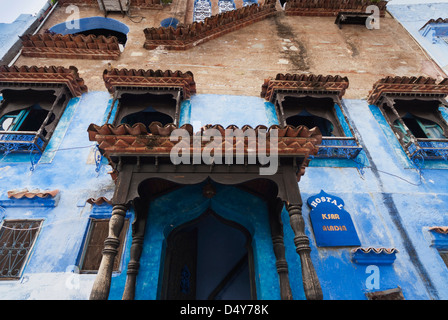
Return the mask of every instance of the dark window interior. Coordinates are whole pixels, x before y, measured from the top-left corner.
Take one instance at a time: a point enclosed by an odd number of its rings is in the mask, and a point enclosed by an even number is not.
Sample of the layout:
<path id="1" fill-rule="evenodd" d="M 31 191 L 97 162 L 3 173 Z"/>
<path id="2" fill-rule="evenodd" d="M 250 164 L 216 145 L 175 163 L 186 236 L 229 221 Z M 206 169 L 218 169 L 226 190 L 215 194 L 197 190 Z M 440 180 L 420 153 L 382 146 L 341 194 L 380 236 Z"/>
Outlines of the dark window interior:
<path id="1" fill-rule="evenodd" d="M 23 122 L 17 130 L 18 131 L 38 131 L 40 127 L 44 121 L 49 111 L 42 109 L 40 106 L 36 105 L 34 107 L 28 108 L 29 112 L 27 116 Z"/>
<path id="2" fill-rule="evenodd" d="M 337 122 L 336 115 L 334 111 L 334 101 L 330 98 L 319 98 L 307 96 L 305 97 L 300 97 L 286 96 L 283 101 L 282 104 L 286 125 L 298 126 L 303 125 L 309 128 L 318 127 L 320 130 L 323 136 L 343 136 L 344 134 L 337 128 L 335 128 L 334 122 Z"/>
<path id="3" fill-rule="evenodd" d="M 87 35 L 92 34 L 96 36 L 102 35 L 107 37 L 112 36 L 118 37 L 117 38 L 118 42 L 124 46 L 127 40 L 127 35 L 123 33 L 116 31 L 108 29 L 103 29 L 99 28 L 97 29 L 93 29 L 80 32 L 76 33 L 77 34 Z"/>
<path id="4" fill-rule="evenodd" d="M 130 114 L 126 116 L 122 119 L 121 123 L 125 123 L 131 125 L 131 126 L 137 123 L 142 123 L 148 126 L 153 122 L 157 121 L 165 125 L 173 122 L 173 120 L 170 116 L 160 112 L 155 111 L 153 108 L 149 107 L 143 111 L 138 112 Z"/>
<path id="5" fill-rule="evenodd" d="M 121 95 L 119 110 L 115 120 L 115 124 L 126 123 L 132 126 L 136 123 L 142 123 L 148 126 L 153 122 L 157 121 L 165 125 L 174 122 L 173 115 L 176 109 L 176 100 L 174 99 L 172 94 L 153 94 L 149 93 L 141 94 L 126 94 Z"/>
<path id="6" fill-rule="evenodd" d="M 333 136 L 333 127 L 332 123 L 328 120 L 321 117 L 311 115 L 306 113 L 307 112 L 302 112 L 301 114 L 287 118 L 286 120 L 286 124 L 296 126 L 303 125 L 309 128 L 318 127 L 320 130 L 323 136 Z"/>

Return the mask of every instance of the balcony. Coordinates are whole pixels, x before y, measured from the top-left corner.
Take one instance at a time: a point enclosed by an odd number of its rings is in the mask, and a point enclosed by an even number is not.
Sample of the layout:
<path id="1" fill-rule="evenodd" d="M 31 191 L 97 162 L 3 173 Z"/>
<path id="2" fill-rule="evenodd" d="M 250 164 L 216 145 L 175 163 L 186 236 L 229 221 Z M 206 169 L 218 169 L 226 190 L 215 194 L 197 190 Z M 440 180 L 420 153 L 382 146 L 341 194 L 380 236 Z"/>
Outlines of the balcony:
<path id="1" fill-rule="evenodd" d="M 418 138 L 414 138 L 409 141 L 405 146 L 405 148 L 409 154 L 410 158 L 415 162 L 417 161 L 432 160 L 448 160 L 448 139 L 440 139 Z"/>
<path id="2" fill-rule="evenodd" d="M 358 155 L 362 149 L 362 148 L 354 137 L 323 137 L 320 145 L 318 146 L 319 150 L 317 154 L 314 158 L 325 158 L 348 159 L 355 159 Z"/>
<path id="3" fill-rule="evenodd" d="M 35 153 L 42 154 L 47 142 L 47 141 L 43 135 L 37 132 L 29 131 L 0 131 L 0 152 L 6 155 L 13 152 L 16 153 Z"/>

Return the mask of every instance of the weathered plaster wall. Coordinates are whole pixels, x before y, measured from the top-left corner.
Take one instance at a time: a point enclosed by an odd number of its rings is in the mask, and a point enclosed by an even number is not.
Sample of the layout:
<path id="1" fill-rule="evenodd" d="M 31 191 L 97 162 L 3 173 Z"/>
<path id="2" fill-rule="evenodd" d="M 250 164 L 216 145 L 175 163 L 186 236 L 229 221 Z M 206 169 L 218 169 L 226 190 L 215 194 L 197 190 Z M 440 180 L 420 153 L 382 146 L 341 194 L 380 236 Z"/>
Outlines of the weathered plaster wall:
<path id="1" fill-rule="evenodd" d="M 419 30 L 431 19 L 435 20 L 439 18 L 445 19 L 448 15 L 448 3 L 420 3 L 422 4 L 417 4 L 403 5 L 405 4 L 396 5 L 392 4 L 388 6 L 389 12 L 397 19 L 425 50 L 443 69 L 445 73 L 448 73 L 448 57 L 447 53 L 448 47 L 447 43 L 432 43 L 432 36 L 429 35 L 425 37 Z"/>

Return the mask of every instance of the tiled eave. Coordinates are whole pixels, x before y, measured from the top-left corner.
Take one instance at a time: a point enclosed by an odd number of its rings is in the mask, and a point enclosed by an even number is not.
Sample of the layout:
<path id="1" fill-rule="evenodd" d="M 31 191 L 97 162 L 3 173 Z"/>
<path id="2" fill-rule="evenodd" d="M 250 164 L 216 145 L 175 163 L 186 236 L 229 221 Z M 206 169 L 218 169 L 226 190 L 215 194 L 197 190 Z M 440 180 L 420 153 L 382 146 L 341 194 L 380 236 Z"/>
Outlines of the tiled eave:
<path id="1" fill-rule="evenodd" d="M 442 24 L 447 23 L 448 25 L 448 18 L 442 19 L 444 18 L 440 18 L 436 19 L 431 19 L 425 23 L 425 25 L 421 28 L 420 29 L 420 30 L 424 29 L 427 25 L 436 24 Z"/>
<path id="2" fill-rule="evenodd" d="M 101 126 L 91 124 L 88 129 L 89 139 L 97 142 L 102 153 L 110 161 L 110 157 L 123 156 L 148 157 L 169 158 L 174 146 L 185 148 L 183 152 L 189 151 L 190 156 L 197 153 L 199 149 L 190 138 L 189 144 L 182 144 L 181 140 L 170 141 L 171 132 L 179 127 L 171 124 L 163 126 L 157 122 L 153 122 L 147 131 L 144 125 L 139 123 L 132 126 L 125 124 L 115 126 L 108 124 Z M 253 142 L 257 147 L 260 131 L 266 132 L 266 153 L 270 155 L 270 135 L 273 129 L 278 129 L 277 153 L 279 157 L 299 157 L 303 159 L 302 167 L 298 172 L 298 176 L 304 175 L 305 167 L 309 164 L 309 155 L 317 155 L 318 147 L 322 140 L 322 136 L 318 128 L 309 129 L 304 126 L 295 127 L 289 126 L 281 128 L 277 124 L 270 127 L 260 126 L 253 128 L 247 125 L 240 128 L 244 132 L 249 129 L 254 129 L 254 136 L 243 139 L 233 139 L 231 147 L 233 155 L 239 154 L 246 156 L 255 152 Z M 209 129 L 215 129 L 222 135 L 221 146 L 216 146 L 215 150 L 221 149 L 223 157 L 230 147 L 226 144 L 225 133 L 226 129 L 233 130 L 240 129 L 235 126 L 224 127 L 220 125 L 209 125 L 204 127 L 196 134 L 200 134 Z M 192 125 L 187 124 L 180 127 L 180 129 L 185 129 L 191 137 L 194 137 Z M 210 142 L 202 140 L 200 146 L 201 153 Z"/>
<path id="3" fill-rule="evenodd" d="M 193 74 L 189 71 L 185 72 L 168 70 L 164 71 L 160 70 L 126 69 L 112 69 L 103 71 L 103 78 L 105 85 L 109 92 L 114 93 L 118 87 L 127 88 L 133 87 L 136 88 L 163 88 L 180 90 L 184 99 L 188 99 L 192 94 L 196 93 L 196 87 Z"/>
<path id="4" fill-rule="evenodd" d="M 15 84 L 19 85 L 24 84 L 36 85 L 38 86 L 43 84 L 47 85 L 51 84 L 58 85 L 62 84 L 66 86 L 73 96 L 79 96 L 88 91 L 87 87 L 84 83 L 83 79 L 79 76 L 77 68 L 72 66 L 67 68 L 54 66 L 44 67 L 30 66 L 32 67 L 24 66 L 19 67 L 15 66 L 10 67 L 6 66 L 0 66 L 0 87 L 9 84 Z"/>
<path id="5" fill-rule="evenodd" d="M 279 92 L 298 93 L 321 94 L 329 94 L 337 96 L 341 99 L 349 85 L 348 77 L 343 77 L 338 75 L 334 76 L 329 75 L 325 76 L 321 75 L 295 74 L 277 74 L 276 78 L 265 79 L 264 84 L 262 86 L 261 97 L 266 99 L 267 101 L 274 102 L 276 94 Z"/>
<path id="6" fill-rule="evenodd" d="M 45 33 L 43 34 L 27 34 L 20 37 L 23 45 L 22 55 L 28 57 L 51 58 L 84 59 L 111 60 L 118 59 L 121 53 L 117 38 L 113 36 L 106 37 L 102 35 L 98 36 L 91 34 L 85 36 L 68 34 L 66 35 Z"/>
<path id="7" fill-rule="evenodd" d="M 21 190 L 11 190 L 7 192 L 8 198 L 14 198 L 18 199 L 25 198 L 31 199 L 36 198 L 48 198 L 46 197 L 54 198 L 59 192 L 59 190 L 43 190 L 35 189 L 33 190 L 23 189 Z"/>
<path id="8" fill-rule="evenodd" d="M 372 89 L 369 93 L 367 100 L 370 105 L 377 105 L 384 96 L 398 95 L 415 96 L 415 97 L 426 96 L 426 97 L 430 96 L 438 98 L 445 98 L 448 94 L 448 77 L 437 83 L 436 79 L 428 77 L 387 77 L 378 81 L 374 84 Z"/>
<path id="9" fill-rule="evenodd" d="M 375 5 L 379 9 L 380 17 L 384 17 L 386 12 L 387 1 L 383 0 L 375 1 L 377 0 L 346 0 L 342 1 L 334 0 L 291 0 L 287 2 L 286 9 L 286 14 L 289 15 L 316 16 L 336 16 L 341 11 L 347 11 L 366 12 L 368 6 Z"/>

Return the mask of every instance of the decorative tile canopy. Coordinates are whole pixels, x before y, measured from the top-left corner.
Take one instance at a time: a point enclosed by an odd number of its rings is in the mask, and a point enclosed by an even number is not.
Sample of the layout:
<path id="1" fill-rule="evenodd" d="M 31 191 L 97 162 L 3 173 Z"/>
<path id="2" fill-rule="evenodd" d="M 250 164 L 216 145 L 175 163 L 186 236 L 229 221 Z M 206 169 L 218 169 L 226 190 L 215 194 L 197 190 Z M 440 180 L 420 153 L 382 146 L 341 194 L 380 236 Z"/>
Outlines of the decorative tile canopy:
<path id="1" fill-rule="evenodd" d="M 78 35 L 66 34 L 68 35 L 44 33 L 45 34 L 28 34 L 20 36 L 23 46 L 22 55 L 30 57 L 60 58 L 77 59 L 94 59 L 107 60 L 118 59 L 121 53 L 119 46 L 118 39 L 114 36 L 106 37 L 102 35 L 96 36 L 92 34 L 86 35 Z"/>
<path id="2" fill-rule="evenodd" d="M 446 226 L 433 226 L 435 227 L 430 227 L 429 230 L 437 233 L 444 234 L 448 234 L 448 227 Z"/>
<path id="3" fill-rule="evenodd" d="M 349 85 L 349 82 L 347 77 L 327 75 L 328 76 L 308 74 L 277 74 L 275 78 L 265 79 L 262 86 L 261 97 L 271 102 L 275 101 L 275 95 L 279 92 L 302 93 L 336 94 L 341 99 Z"/>
<path id="4" fill-rule="evenodd" d="M 117 87 L 165 88 L 176 88 L 180 89 L 184 99 L 188 99 L 192 94 L 196 93 L 196 87 L 193 74 L 189 71 L 185 72 L 168 70 L 164 71 L 160 70 L 126 69 L 117 69 L 116 68 L 109 70 L 104 70 L 103 74 L 103 78 L 106 87 L 110 93 L 115 92 Z"/>
<path id="5" fill-rule="evenodd" d="M 381 98 L 387 95 L 427 96 L 435 96 L 445 98 L 448 94 L 448 77 L 437 83 L 436 79 L 422 76 L 418 77 L 391 77 L 389 76 L 378 81 L 373 85 L 373 89 L 370 91 L 367 99 L 369 104 L 376 105 L 381 99 Z"/>
<path id="6" fill-rule="evenodd" d="M 89 139 L 98 143 L 100 149 L 106 158 L 113 154 L 118 155 L 152 156 L 169 157 L 171 150 L 178 143 L 170 141 L 170 134 L 179 127 L 172 124 L 168 124 L 164 126 L 158 122 L 154 122 L 149 125 L 149 132 L 144 124 L 138 123 L 132 126 L 125 124 L 121 124 L 117 126 L 110 124 L 105 124 L 101 126 L 91 124 L 88 129 Z M 244 132 L 249 129 L 254 129 L 256 142 L 259 136 L 259 130 L 264 129 L 268 137 L 271 130 L 278 129 L 278 135 L 277 152 L 279 156 L 299 156 L 304 158 L 303 167 L 298 171 L 298 176 L 303 175 L 305 168 L 309 162 L 308 155 L 317 155 L 318 149 L 317 145 L 321 144 L 322 136 L 317 127 L 310 129 L 304 126 L 295 127 L 291 126 L 282 127 L 275 125 L 268 127 L 260 125 L 255 128 L 247 125 L 240 129 Z M 203 133 L 204 130 L 211 129 L 217 129 L 224 138 L 225 136 L 225 130 L 230 129 L 235 130 L 240 128 L 233 125 L 229 126 L 225 128 L 221 125 L 208 125 L 203 127 L 200 132 L 194 134 L 193 127 L 189 124 L 184 124 L 179 128 L 186 130 L 191 136 Z M 233 142 L 233 154 L 243 147 L 243 153 L 246 155 L 253 151 L 249 142 L 250 138 L 245 138 L 244 141 L 244 146 L 239 145 L 243 142 L 235 138 Z M 189 149 L 191 154 L 197 151 L 193 144 L 193 139 L 189 143 L 181 146 Z M 224 155 L 228 147 L 223 137 L 222 142 L 222 154 Z M 207 141 L 201 141 L 201 153 L 209 142 Z M 270 152 L 269 141 L 266 145 L 266 153 Z"/>
<path id="7" fill-rule="evenodd" d="M 286 15 L 293 15 L 316 16 L 336 16 L 341 11 L 347 11 L 366 12 L 369 5 L 374 5 L 378 8 L 381 17 L 385 17 L 387 2 L 389 1 L 383 0 L 346 0 L 342 1 L 338 0 L 291 0 L 287 2 L 286 9 Z"/>
<path id="8" fill-rule="evenodd" d="M 98 198 L 89 198 L 86 202 L 93 205 L 101 205 L 105 203 L 110 205 L 112 204 L 111 200 L 110 200 L 105 197 L 100 197 Z"/>
<path id="9" fill-rule="evenodd" d="M 84 83 L 83 79 L 79 76 L 77 67 L 71 66 L 69 68 L 58 66 L 41 67 L 33 66 L 29 67 L 24 65 L 20 67 L 14 66 L 9 67 L 4 65 L 0 67 L 0 85 L 7 83 L 24 84 L 22 83 L 33 84 L 56 84 L 54 85 L 65 84 L 73 96 L 78 96 L 88 91 L 87 87 Z"/>
<path id="10" fill-rule="evenodd" d="M 384 253 L 389 254 L 397 253 L 399 252 L 398 249 L 394 248 L 389 248 L 381 247 L 377 248 L 373 247 L 362 248 L 364 247 L 359 247 L 351 250 L 352 253 L 359 252 L 366 253 L 370 253 L 370 252 L 378 254 Z"/>
<path id="11" fill-rule="evenodd" d="M 37 189 L 33 189 L 35 190 L 28 191 L 28 189 L 22 189 L 20 190 L 11 190 L 7 192 L 8 196 L 8 198 L 14 198 L 19 199 L 26 198 L 30 199 L 38 197 L 39 198 L 45 198 L 49 197 L 54 198 L 59 192 L 59 190 L 44 190 L 44 191 Z"/>
<path id="12" fill-rule="evenodd" d="M 424 29 L 427 25 L 434 24 L 448 23 L 448 18 L 442 19 L 444 18 L 440 18 L 436 19 L 431 19 L 425 23 L 425 25 L 421 28 L 420 29 L 420 30 Z"/>

